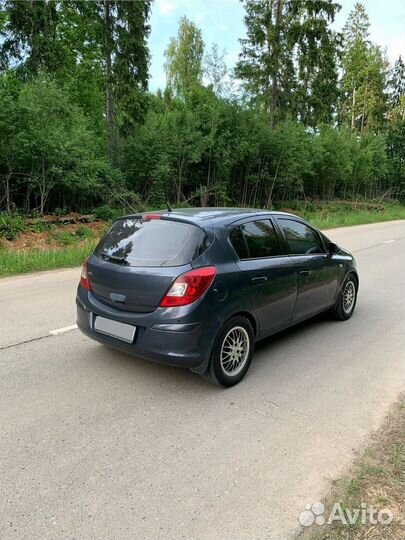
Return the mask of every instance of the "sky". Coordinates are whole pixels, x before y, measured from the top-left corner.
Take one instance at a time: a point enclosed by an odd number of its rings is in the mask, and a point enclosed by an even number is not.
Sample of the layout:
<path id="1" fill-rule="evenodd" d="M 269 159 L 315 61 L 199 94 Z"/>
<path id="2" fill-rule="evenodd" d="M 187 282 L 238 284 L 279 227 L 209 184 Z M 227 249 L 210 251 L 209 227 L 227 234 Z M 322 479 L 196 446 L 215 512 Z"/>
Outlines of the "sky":
<path id="1" fill-rule="evenodd" d="M 164 51 L 171 37 L 176 36 L 180 18 L 185 15 L 201 29 L 206 50 L 210 50 L 212 43 L 217 43 L 220 51 L 226 50 L 225 60 L 230 69 L 234 66 L 238 58 L 240 47 L 239 39 L 245 37 L 244 14 L 244 8 L 239 0 L 155 0 L 152 5 L 151 32 L 149 39 L 149 44 L 151 55 L 150 78 L 149 86 L 152 91 L 165 87 L 166 82 L 164 68 Z M 388 59 L 393 63 L 400 54 L 405 58 L 405 0 L 363 0 L 370 19 L 370 40 L 387 50 Z M 333 26 L 337 30 L 341 30 L 356 0 L 338 0 L 342 7 L 336 18 Z"/>

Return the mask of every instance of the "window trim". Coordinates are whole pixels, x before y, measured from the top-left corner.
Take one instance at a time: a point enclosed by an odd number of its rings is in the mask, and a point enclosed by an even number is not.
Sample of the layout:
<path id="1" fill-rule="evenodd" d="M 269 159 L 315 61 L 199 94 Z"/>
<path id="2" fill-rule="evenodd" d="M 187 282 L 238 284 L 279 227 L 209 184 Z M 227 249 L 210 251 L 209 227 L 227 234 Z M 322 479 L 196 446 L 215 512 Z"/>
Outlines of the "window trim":
<path id="1" fill-rule="evenodd" d="M 327 255 L 328 253 L 322 236 L 318 230 L 306 222 L 302 220 L 291 217 L 277 216 L 276 219 L 279 230 L 282 235 L 289 256 L 300 257 L 313 257 Z M 307 227 L 313 231 L 313 232 L 319 239 L 323 249 L 323 253 L 292 253 L 287 239 L 286 238 L 281 222 L 282 220 L 287 221 L 292 221 L 298 223 Z"/>
<path id="2" fill-rule="evenodd" d="M 283 239 L 280 235 L 279 227 L 274 222 L 271 216 L 257 216 L 254 218 L 244 218 L 243 220 L 229 224 L 228 229 L 227 240 L 236 256 L 236 259 L 241 262 L 259 260 L 273 259 L 288 256 L 287 252 L 286 254 L 281 253 L 277 255 L 272 255 L 261 257 L 250 257 L 250 251 L 246 237 L 241 227 L 246 224 L 251 223 L 258 221 L 269 221 L 274 231 L 281 252 L 283 249 Z M 238 228 L 239 228 L 243 237 L 246 249 L 249 255 L 249 258 L 240 258 L 236 250 L 231 241 L 230 236 L 231 232 Z"/>

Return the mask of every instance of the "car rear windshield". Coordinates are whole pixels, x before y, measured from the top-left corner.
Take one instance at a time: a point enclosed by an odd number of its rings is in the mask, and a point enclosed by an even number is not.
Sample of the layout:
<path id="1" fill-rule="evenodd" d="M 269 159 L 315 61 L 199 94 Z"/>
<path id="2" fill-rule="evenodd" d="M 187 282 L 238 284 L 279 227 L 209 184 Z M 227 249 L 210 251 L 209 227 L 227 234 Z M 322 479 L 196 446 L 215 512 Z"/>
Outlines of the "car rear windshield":
<path id="1" fill-rule="evenodd" d="M 145 221 L 140 218 L 126 218 L 114 222 L 111 228 L 98 245 L 95 251 L 95 255 L 115 263 L 138 267 L 142 266 L 155 267 L 166 267 L 183 265 L 189 263 L 199 256 L 208 246 L 208 240 L 203 230 L 191 224 L 167 220 L 155 220 Z"/>

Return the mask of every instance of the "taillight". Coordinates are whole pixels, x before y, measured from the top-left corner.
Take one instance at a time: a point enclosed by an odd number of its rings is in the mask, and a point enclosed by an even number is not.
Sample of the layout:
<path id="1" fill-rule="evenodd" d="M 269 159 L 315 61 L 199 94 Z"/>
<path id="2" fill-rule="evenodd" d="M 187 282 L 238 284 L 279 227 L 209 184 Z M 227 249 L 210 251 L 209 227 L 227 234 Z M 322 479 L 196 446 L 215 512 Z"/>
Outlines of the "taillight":
<path id="1" fill-rule="evenodd" d="M 161 219 L 161 215 L 159 214 L 145 214 L 141 217 L 143 217 L 143 221 L 159 220 Z"/>
<path id="2" fill-rule="evenodd" d="M 89 291 L 91 291 L 91 287 L 90 282 L 88 276 L 87 259 L 86 259 L 83 264 L 81 272 L 80 283 L 81 286 L 85 289 Z"/>
<path id="3" fill-rule="evenodd" d="M 200 298 L 205 291 L 209 288 L 215 277 L 216 273 L 216 268 L 213 266 L 208 266 L 195 269 L 187 272 L 179 276 L 174 282 L 161 301 L 160 307 L 171 307 L 188 305 Z"/>

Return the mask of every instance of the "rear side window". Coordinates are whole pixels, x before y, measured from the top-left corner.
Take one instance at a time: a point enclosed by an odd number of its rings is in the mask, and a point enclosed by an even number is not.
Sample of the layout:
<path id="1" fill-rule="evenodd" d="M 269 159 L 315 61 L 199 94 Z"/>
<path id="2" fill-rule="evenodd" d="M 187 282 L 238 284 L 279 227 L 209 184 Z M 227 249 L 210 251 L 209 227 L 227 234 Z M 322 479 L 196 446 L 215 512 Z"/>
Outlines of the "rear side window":
<path id="1" fill-rule="evenodd" d="M 319 234 L 314 230 L 303 223 L 294 220 L 286 219 L 277 219 L 282 229 L 285 237 L 288 244 L 290 253 L 293 254 L 311 254 L 324 253 L 324 248 Z"/>
<path id="2" fill-rule="evenodd" d="M 242 232 L 241 227 L 237 227 L 232 229 L 230 233 L 230 240 L 237 254 L 240 259 L 249 259 L 249 254 L 244 236 Z"/>
<path id="3" fill-rule="evenodd" d="M 184 265 L 194 260 L 208 247 L 209 243 L 205 233 L 198 227 L 191 224 L 167 220 L 156 220 L 144 221 L 138 218 L 129 218 L 116 221 L 94 251 L 96 255 L 112 262 L 137 267 L 145 266 L 150 267 L 164 267 Z"/>
<path id="4" fill-rule="evenodd" d="M 275 256 L 281 254 L 278 238 L 272 224 L 269 220 L 256 220 L 241 225 L 230 232 L 230 239 L 232 244 L 240 259 L 257 258 L 261 258 Z"/>

